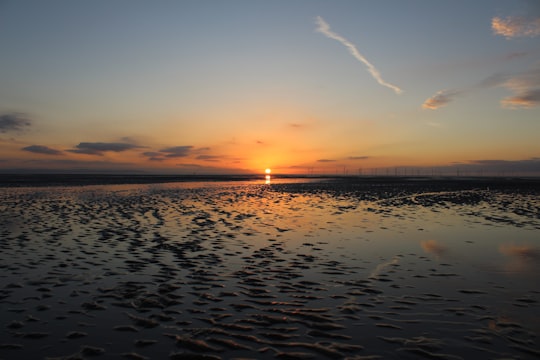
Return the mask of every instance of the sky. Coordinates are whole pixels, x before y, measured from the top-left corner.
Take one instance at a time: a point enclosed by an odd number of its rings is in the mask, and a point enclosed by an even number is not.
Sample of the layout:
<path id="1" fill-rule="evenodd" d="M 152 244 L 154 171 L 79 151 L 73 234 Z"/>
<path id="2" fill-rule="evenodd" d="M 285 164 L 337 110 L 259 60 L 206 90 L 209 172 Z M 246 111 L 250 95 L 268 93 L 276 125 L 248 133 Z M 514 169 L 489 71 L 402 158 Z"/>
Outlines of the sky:
<path id="1" fill-rule="evenodd" d="M 274 173 L 307 174 L 449 174 L 540 175 L 540 2 L 536 0 L 378 0 L 176 0 L 92 0 L 0 0 L 0 172 L 73 172 L 191 174 L 263 173 L 267 167 Z"/>

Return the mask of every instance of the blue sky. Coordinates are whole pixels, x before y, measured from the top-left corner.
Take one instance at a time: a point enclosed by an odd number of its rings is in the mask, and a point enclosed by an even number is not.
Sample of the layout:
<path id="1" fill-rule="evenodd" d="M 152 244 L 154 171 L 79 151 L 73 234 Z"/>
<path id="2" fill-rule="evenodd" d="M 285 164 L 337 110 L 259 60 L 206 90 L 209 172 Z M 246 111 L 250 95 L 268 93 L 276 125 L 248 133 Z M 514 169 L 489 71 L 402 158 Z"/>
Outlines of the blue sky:
<path id="1" fill-rule="evenodd" d="M 0 169 L 40 169 L 54 171 L 115 170 L 157 172 L 251 172 L 270 167 L 282 172 L 326 172 L 392 168 L 468 168 L 498 164 L 497 168 L 528 165 L 524 168 L 539 171 L 540 146 L 537 140 L 540 129 L 540 4 L 535 1 L 205 1 L 41 1 L 9 0 L 0 2 L 0 46 L 2 53 L 0 80 Z M 380 74 L 380 79 L 403 90 L 399 94 L 377 80 L 369 70 L 368 64 Z M 328 25 L 329 33 L 321 32 L 318 17 Z M 184 149 L 173 156 L 165 149 Z M 351 45 L 365 61 L 354 55 Z M 84 147 L 99 151 L 79 151 Z"/>

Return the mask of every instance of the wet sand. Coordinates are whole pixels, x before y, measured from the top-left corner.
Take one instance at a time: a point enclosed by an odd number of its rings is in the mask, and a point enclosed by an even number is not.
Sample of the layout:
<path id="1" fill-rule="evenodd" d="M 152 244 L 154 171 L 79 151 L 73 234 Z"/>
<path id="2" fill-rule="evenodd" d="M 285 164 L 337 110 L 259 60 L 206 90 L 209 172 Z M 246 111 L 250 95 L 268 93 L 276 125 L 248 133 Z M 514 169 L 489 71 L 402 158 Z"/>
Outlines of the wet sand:
<path id="1" fill-rule="evenodd" d="M 267 185 L 256 181 L 0 188 L 0 301 L 3 321 L 0 331 L 0 358 L 205 359 L 250 359 L 497 358 L 539 358 L 540 312 L 540 187 L 535 180 L 516 185 L 510 182 L 358 181 L 349 180 L 315 181 L 305 179 Z"/>

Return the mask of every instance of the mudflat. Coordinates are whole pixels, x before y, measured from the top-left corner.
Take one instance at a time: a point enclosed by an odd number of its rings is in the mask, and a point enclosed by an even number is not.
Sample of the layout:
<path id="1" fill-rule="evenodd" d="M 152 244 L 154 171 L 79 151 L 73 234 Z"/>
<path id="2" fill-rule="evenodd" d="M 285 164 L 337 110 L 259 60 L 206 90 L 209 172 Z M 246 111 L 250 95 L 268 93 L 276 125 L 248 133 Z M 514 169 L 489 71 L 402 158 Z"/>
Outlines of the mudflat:
<path id="1" fill-rule="evenodd" d="M 24 187 L 14 187 L 15 181 L 0 189 L 0 298 L 2 325 L 0 332 L 0 358 L 207 359 L 313 359 L 436 358 L 449 359 L 490 358 L 540 358 L 540 181 L 532 179 L 503 180 L 363 179 L 283 179 L 267 184 L 259 180 L 190 179 L 182 182 L 153 183 L 145 178 L 142 184 L 41 183 L 34 179 Z"/>

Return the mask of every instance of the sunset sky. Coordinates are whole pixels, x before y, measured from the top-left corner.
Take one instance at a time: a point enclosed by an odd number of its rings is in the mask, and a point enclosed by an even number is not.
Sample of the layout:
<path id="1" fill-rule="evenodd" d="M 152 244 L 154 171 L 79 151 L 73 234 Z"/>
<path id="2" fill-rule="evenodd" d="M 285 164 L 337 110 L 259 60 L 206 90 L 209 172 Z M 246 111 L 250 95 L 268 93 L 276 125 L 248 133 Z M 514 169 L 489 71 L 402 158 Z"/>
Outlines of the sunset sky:
<path id="1" fill-rule="evenodd" d="M 107 0 L 80 1 L 66 0 L 2 0 L 0 4 L 0 172 L 36 171 L 207 174 L 218 173 L 261 172 L 270 167 L 273 173 L 335 173 L 362 174 L 415 171 L 540 174 L 540 1 L 496 0 L 383 0 L 379 1 L 349 0 L 212 0 L 173 1 Z"/>

